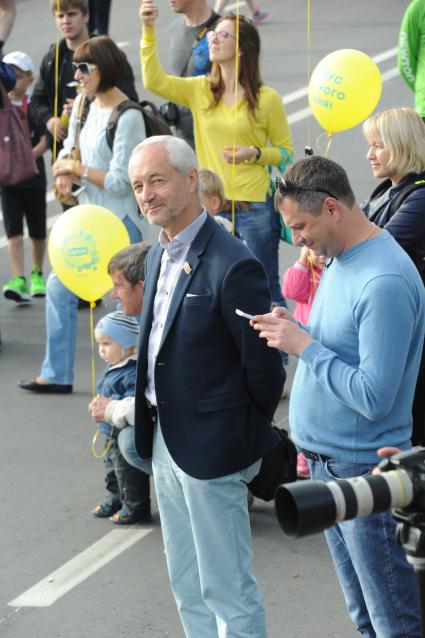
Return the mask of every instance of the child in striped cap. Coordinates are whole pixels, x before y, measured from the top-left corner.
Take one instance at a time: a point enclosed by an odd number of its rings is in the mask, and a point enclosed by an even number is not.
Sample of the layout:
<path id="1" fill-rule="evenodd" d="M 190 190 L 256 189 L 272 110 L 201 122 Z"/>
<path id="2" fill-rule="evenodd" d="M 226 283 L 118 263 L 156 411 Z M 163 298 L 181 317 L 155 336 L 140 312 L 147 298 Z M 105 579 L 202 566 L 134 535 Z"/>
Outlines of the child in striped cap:
<path id="1" fill-rule="evenodd" d="M 97 430 L 105 435 L 105 448 L 102 454 L 106 468 L 106 483 L 107 497 L 91 511 L 94 515 L 101 518 L 108 517 L 116 524 L 123 525 L 150 521 L 149 483 L 144 473 L 126 462 L 119 449 L 118 440 L 119 428 L 101 422 Z M 95 338 L 98 345 L 99 355 L 108 365 L 97 383 L 97 395 L 114 399 L 121 399 L 135 394 L 136 369 L 136 350 L 139 332 L 138 320 L 117 310 L 102 317 L 95 327 Z"/>

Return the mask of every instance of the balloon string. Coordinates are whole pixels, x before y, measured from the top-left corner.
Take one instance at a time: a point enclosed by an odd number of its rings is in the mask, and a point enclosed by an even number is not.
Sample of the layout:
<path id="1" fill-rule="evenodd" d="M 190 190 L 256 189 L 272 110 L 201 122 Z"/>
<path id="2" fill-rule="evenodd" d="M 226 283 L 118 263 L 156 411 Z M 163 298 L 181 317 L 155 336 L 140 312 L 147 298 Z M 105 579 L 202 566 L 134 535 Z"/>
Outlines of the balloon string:
<path id="1" fill-rule="evenodd" d="M 94 399 L 96 395 L 95 367 L 94 350 L 94 329 L 93 314 L 93 310 L 96 306 L 96 303 L 94 301 L 90 301 L 90 332 L 91 354 L 91 366 L 92 388 L 92 395 Z"/>
<path id="2" fill-rule="evenodd" d="M 309 86 L 311 73 L 311 0 L 307 0 L 307 86 Z M 307 141 L 309 146 L 311 146 L 311 118 L 307 118 Z"/>
<path id="3" fill-rule="evenodd" d="M 54 107 L 54 118 L 53 143 L 52 156 L 54 161 L 56 160 L 57 152 L 57 132 L 58 104 L 59 82 L 59 50 L 60 36 L 58 31 L 56 42 L 55 55 L 55 84 Z M 56 6 L 56 10 L 59 15 L 60 12 L 60 0 L 57 0 Z"/>
<path id="4" fill-rule="evenodd" d="M 319 135 L 316 140 L 316 145 L 318 149 L 320 155 L 322 155 L 327 158 L 329 151 L 333 137 L 333 133 L 329 131 L 330 132 L 324 132 Z M 322 154 L 321 152 L 321 146 L 322 138 L 326 136 L 328 138 L 325 149 Z"/>
<path id="5" fill-rule="evenodd" d="M 331 145 L 333 137 L 333 133 L 331 132 L 329 132 L 327 133 L 328 139 L 324 153 L 324 157 L 328 157 L 328 155 Z"/>
<path id="6" fill-rule="evenodd" d="M 94 333 L 93 310 L 96 306 L 96 303 L 94 301 L 90 301 L 90 330 L 91 340 L 90 338 L 91 346 L 91 361 L 92 383 L 92 393 L 94 399 L 96 395 L 95 370 L 94 347 Z M 109 441 L 101 453 L 98 453 L 96 448 L 97 440 L 101 432 L 100 433 L 99 427 L 96 431 L 92 440 L 92 445 L 91 447 L 93 456 L 99 460 L 103 459 L 108 452 L 111 446 L 112 440 L 112 436 L 114 427 L 112 424 Z"/>
<path id="7" fill-rule="evenodd" d="M 233 117 L 234 121 L 233 128 L 233 139 L 232 148 L 233 152 L 232 161 L 232 197 L 231 206 L 232 228 L 232 235 L 235 235 L 236 217 L 235 202 L 236 180 L 236 121 L 237 115 L 238 93 L 239 65 L 239 0 L 237 0 L 236 7 L 236 12 L 235 35 L 236 40 L 235 57 L 235 88 Z"/>

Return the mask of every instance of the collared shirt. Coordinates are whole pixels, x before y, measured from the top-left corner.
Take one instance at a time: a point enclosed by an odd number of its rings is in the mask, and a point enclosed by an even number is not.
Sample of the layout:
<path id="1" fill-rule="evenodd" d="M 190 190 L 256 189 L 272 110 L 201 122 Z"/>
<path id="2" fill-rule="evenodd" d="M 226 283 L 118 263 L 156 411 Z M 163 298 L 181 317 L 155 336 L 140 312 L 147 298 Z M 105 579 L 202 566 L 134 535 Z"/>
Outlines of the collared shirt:
<path id="1" fill-rule="evenodd" d="M 192 242 L 207 219 L 207 213 L 204 209 L 196 219 L 170 241 L 164 230 L 160 231 L 159 242 L 164 250 L 161 261 L 161 265 L 153 307 L 153 320 L 148 345 L 148 358 L 147 381 L 145 396 L 152 405 L 157 405 L 154 382 L 155 363 L 161 342 L 164 327 L 174 291 Z"/>

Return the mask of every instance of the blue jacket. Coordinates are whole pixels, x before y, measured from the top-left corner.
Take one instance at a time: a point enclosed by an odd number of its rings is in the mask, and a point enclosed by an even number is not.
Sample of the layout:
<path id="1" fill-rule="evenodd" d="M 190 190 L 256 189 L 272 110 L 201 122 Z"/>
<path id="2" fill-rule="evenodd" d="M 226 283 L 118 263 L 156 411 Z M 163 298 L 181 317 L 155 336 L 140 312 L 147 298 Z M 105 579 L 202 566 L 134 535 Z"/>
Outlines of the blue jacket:
<path id="1" fill-rule="evenodd" d="M 130 396 L 134 396 L 135 392 L 136 376 L 136 368 L 137 362 L 135 356 L 113 366 L 108 366 L 99 379 L 97 383 L 97 393 L 102 396 L 118 400 Z M 118 430 L 105 422 L 99 424 L 99 430 L 105 434 L 111 436 L 116 436 Z"/>
<path id="2" fill-rule="evenodd" d="M 184 472 L 198 479 L 209 479 L 232 473 L 248 466 L 272 450 L 279 441 L 270 424 L 280 399 L 285 376 L 279 352 L 268 347 L 246 320 L 235 314 L 236 307 L 253 314 L 269 312 L 271 300 L 264 268 L 240 240 L 236 239 L 208 216 L 191 245 L 185 261 L 192 267 L 189 275 L 182 269 L 173 294 L 154 368 L 155 388 L 160 425 L 166 445 L 174 461 Z M 136 445 L 141 458 L 150 458 L 152 454 L 153 424 L 148 412 L 145 398 L 148 342 L 152 321 L 154 301 L 163 250 L 158 243 L 148 252 L 140 334 L 141 338 L 138 362 L 135 409 Z"/>

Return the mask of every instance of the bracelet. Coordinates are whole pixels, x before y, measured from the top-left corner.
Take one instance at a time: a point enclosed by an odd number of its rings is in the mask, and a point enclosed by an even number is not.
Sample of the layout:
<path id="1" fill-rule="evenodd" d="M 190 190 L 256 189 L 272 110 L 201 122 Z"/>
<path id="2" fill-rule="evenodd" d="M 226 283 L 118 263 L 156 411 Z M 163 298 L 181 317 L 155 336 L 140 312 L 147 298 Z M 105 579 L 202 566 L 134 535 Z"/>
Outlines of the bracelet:
<path id="1" fill-rule="evenodd" d="M 257 162 L 258 162 L 261 157 L 262 153 L 261 149 L 259 147 L 255 146 L 253 147 L 256 151 L 256 157 L 254 161 Z"/>

